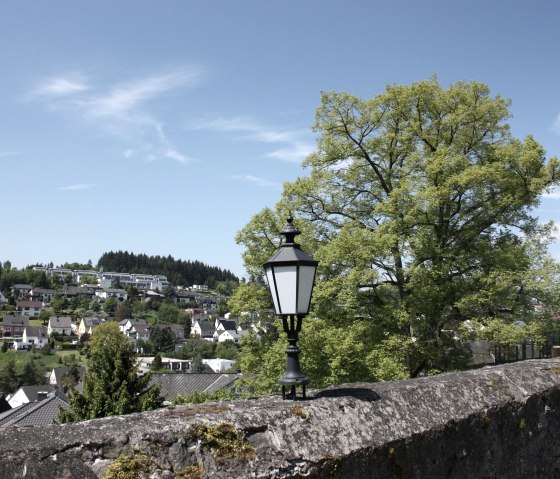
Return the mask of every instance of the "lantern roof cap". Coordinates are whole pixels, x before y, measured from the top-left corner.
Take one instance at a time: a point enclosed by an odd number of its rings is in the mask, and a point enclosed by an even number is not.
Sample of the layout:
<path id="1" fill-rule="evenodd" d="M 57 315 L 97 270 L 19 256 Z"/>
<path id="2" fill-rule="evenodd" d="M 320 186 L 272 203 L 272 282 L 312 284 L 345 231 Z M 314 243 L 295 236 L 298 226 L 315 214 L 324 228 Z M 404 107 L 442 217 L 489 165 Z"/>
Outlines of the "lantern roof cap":
<path id="1" fill-rule="evenodd" d="M 280 234 L 285 235 L 285 241 L 275 253 L 269 258 L 265 264 L 265 267 L 271 263 L 278 264 L 293 264 L 316 265 L 319 263 L 314 260 L 312 256 L 301 250 L 300 245 L 294 241 L 297 235 L 301 234 L 301 231 L 293 225 L 293 218 L 291 212 L 287 219 L 287 222 Z"/>

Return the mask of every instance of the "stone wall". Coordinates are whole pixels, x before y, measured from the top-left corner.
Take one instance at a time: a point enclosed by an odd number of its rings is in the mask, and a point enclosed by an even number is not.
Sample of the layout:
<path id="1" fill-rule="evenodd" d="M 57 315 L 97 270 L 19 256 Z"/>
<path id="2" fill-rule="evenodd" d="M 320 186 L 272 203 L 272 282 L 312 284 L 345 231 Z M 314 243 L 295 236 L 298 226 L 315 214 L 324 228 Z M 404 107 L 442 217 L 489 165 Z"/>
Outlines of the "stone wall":
<path id="1" fill-rule="evenodd" d="M 103 478 L 117 457 L 127 454 L 142 458 L 143 477 L 162 478 L 331 478 L 560 478 L 560 359 L 532 361 L 399 382 L 351 384 L 311 392 L 307 401 L 282 401 L 278 396 L 162 409 L 154 412 L 109 418 L 70 425 L 0 430 L 0 475 L 2 479 L 25 477 L 46 479 L 79 478 Z"/>

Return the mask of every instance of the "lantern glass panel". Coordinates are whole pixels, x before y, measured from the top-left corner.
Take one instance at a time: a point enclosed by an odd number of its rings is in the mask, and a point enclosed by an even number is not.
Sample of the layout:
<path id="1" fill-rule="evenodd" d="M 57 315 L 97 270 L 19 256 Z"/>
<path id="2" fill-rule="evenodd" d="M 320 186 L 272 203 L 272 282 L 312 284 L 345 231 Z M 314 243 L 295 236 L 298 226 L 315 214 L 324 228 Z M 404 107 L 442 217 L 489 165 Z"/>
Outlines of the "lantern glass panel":
<path id="1" fill-rule="evenodd" d="M 289 266 L 274 266 L 274 275 L 278 298 L 279 304 L 277 310 L 277 314 L 288 315 L 297 314 L 296 306 L 297 294 L 297 265 L 291 265 Z"/>
<path id="2" fill-rule="evenodd" d="M 278 303 L 276 291 L 276 285 L 274 280 L 273 269 L 272 267 L 267 267 L 265 270 L 268 284 L 272 297 L 275 310 L 277 314 L 280 314 L 280 309 Z"/>
<path id="3" fill-rule="evenodd" d="M 297 314 L 308 314 L 315 275 L 315 266 L 299 266 L 298 290 L 297 301 L 298 301 L 297 308 Z"/>

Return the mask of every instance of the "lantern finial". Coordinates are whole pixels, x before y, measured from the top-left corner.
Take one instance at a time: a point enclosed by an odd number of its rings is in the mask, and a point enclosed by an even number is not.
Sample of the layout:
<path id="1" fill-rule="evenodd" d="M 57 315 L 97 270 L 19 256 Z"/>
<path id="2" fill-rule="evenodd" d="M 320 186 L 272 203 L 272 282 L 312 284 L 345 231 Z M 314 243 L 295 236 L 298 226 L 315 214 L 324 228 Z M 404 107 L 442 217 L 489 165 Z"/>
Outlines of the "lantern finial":
<path id="1" fill-rule="evenodd" d="M 284 244 L 296 245 L 295 241 L 295 237 L 302 232 L 293 225 L 293 218 L 291 212 L 290 212 L 288 217 L 287 222 L 283 229 L 280 233 L 285 236 L 285 240 Z"/>

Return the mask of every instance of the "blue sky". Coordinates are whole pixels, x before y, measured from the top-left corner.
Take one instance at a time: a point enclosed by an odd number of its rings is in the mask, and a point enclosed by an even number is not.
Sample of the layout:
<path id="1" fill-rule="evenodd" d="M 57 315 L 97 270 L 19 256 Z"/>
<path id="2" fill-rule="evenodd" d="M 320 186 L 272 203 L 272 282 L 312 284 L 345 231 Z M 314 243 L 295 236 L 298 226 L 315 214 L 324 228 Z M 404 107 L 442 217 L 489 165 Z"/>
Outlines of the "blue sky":
<path id="1" fill-rule="evenodd" d="M 444 86 L 461 79 L 487 82 L 493 92 L 512 99 L 512 133 L 520 138 L 532 133 L 551 156 L 560 156 L 560 28 L 560 3 L 549 0 L 519 1 L 412 1 L 314 1 L 203 1 L 139 0 L 104 2 L 69 0 L 27 2 L 2 0 L 0 4 L 0 63 L 3 67 L 0 94 L 0 181 L 3 200 L 0 231 L 0 261 L 10 260 L 18 268 L 38 262 L 97 261 L 103 252 L 121 250 L 200 261 L 244 275 L 240 250 L 233 238 L 257 211 L 278 201 L 283 183 L 304 174 L 299 162 L 314 148 L 315 138 L 310 129 L 322 90 L 343 90 L 368 98 L 383 91 L 387 83 L 407 84 L 436 75 Z M 560 194 L 553 193 L 544 198 L 538 214 L 541 219 L 559 221 Z M 551 248 L 554 255 L 560 257 L 560 247 Z"/>

